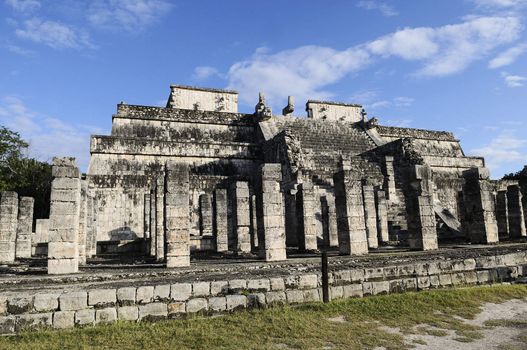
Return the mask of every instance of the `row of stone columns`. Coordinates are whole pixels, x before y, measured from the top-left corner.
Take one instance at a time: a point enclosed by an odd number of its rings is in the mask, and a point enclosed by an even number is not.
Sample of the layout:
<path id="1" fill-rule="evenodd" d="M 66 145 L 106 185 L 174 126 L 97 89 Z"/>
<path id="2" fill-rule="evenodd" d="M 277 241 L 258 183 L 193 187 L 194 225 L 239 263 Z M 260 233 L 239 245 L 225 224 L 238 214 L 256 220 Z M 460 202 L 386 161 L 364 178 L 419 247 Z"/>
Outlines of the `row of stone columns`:
<path id="1" fill-rule="evenodd" d="M 508 185 L 506 190 L 501 190 L 497 192 L 496 199 L 496 207 L 498 230 L 500 235 L 515 238 L 527 237 L 526 224 L 527 226 L 527 216 L 526 218 L 527 208 L 524 207 L 525 197 L 523 196 L 519 184 Z"/>
<path id="2" fill-rule="evenodd" d="M 33 222 L 34 199 L 31 197 L 22 197 L 18 198 L 18 193 L 10 191 L 5 191 L 0 194 L 0 263 L 12 263 L 18 258 L 31 258 L 31 242 Z"/>

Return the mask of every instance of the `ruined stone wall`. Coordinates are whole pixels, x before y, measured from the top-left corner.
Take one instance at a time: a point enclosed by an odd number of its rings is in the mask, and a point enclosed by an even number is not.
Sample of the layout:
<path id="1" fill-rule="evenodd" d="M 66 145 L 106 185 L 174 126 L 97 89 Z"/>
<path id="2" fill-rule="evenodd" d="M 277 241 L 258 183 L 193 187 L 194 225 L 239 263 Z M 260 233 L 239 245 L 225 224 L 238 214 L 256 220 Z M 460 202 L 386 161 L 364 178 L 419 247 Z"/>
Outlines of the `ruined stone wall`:
<path id="1" fill-rule="evenodd" d="M 167 103 L 167 107 L 174 108 L 194 110 L 216 111 L 231 112 L 237 112 L 238 95 L 237 92 L 227 90 L 198 88 L 178 85 L 171 85 L 171 92 Z"/>
<path id="2" fill-rule="evenodd" d="M 313 119 L 327 120 L 332 122 L 337 121 L 341 121 L 355 123 L 363 120 L 362 111 L 363 110 L 361 105 L 339 103 L 309 100 L 306 105 L 306 110 L 308 114 L 308 118 Z"/>

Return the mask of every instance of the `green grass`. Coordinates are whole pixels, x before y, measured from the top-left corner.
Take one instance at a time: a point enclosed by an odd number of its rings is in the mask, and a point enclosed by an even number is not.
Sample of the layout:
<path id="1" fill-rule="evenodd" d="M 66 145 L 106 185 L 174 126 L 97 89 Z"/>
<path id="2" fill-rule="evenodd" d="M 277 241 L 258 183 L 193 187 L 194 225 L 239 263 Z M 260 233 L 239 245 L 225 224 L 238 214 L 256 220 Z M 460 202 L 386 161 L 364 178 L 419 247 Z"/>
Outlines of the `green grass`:
<path id="1" fill-rule="evenodd" d="M 13 337 L 0 337 L 0 349 L 146 349 L 150 350 L 165 349 L 317 349 L 325 347 L 335 349 L 370 349 L 380 346 L 390 349 L 403 349 L 412 347 L 405 343 L 401 334 L 395 334 L 382 327 L 398 328 L 404 333 L 423 333 L 445 335 L 441 330 L 453 330 L 460 342 L 469 342 L 480 337 L 479 328 L 468 325 L 453 316 L 472 318 L 479 312 L 479 307 L 486 302 L 501 302 L 511 299 L 527 297 L 527 286 L 514 285 L 510 286 L 478 287 L 453 290 L 443 290 L 398 294 L 357 299 L 335 301 L 328 304 L 317 303 L 269 308 L 264 310 L 242 311 L 221 317 L 207 318 L 197 316 L 186 320 L 169 320 L 156 323 L 120 323 L 60 331 L 46 330 L 23 333 Z M 333 322 L 328 318 L 343 317 L 347 322 Z"/>

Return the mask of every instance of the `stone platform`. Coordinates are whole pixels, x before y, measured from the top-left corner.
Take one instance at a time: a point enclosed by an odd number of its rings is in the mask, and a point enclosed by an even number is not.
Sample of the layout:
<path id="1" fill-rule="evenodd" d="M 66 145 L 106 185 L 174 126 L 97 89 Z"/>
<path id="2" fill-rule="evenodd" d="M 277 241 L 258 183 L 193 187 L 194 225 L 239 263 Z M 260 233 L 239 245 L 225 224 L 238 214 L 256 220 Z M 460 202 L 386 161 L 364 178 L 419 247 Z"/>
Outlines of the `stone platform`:
<path id="1" fill-rule="evenodd" d="M 207 256 L 195 258 L 191 267 L 170 269 L 155 264 L 133 265 L 103 264 L 102 260 L 92 261 L 77 274 L 58 276 L 45 275 L 43 268 L 32 267 L 25 271 L 19 265 L 19 272 L 8 271 L 0 277 L 0 333 L 7 334 L 34 327 L 47 327 L 62 328 L 120 320 L 155 320 L 170 317 L 180 317 L 197 312 L 212 314 L 252 307 L 263 307 L 272 304 L 314 302 L 322 300 L 320 264 L 320 257 L 290 253 L 293 255 L 287 261 L 266 263 L 252 258 L 230 258 Z M 330 299 L 354 297 L 466 285 L 512 282 L 527 274 L 527 243 L 517 243 L 495 246 L 449 246 L 434 252 L 395 251 L 382 248 L 367 256 L 353 257 L 330 256 Z"/>

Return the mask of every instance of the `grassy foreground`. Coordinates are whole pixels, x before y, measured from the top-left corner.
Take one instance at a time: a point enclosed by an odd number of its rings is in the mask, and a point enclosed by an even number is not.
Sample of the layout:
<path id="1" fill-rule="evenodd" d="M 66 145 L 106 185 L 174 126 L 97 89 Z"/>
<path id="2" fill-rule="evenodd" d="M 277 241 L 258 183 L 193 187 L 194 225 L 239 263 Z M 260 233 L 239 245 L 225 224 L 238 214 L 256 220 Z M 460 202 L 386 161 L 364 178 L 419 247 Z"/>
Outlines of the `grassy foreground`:
<path id="1" fill-rule="evenodd" d="M 477 287 L 453 290 L 441 290 L 370 297 L 361 299 L 341 300 L 326 304 L 318 303 L 278 307 L 263 310 L 243 311 L 220 317 L 211 318 L 195 317 L 185 320 L 169 320 L 156 323 L 120 323 L 59 331 L 47 330 L 23 333 L 16 336 L 0 337 L 0 349 L 152 349 L 289 349 L 320 349 L 325 347 L 333 349 L 365 349 L 382 346 L 388 349 L 403 349 L 408 347 L 400 334 L 394 334 L 383 330 L 383 326 L 400 328 L 402 332 L 414 333 L 419 332 L 440 335 L 442 329 L 455 331 L 460 342 L 469 342 L 481 336 L 477 327 L 470 326 L 457 319 L 454 315 L 469 319 L 477 314 L 481 305 L 487 302 L 501 302 L 511 299 L 527 297 L 527 285 L 503 285 L 490 287 Z"/>

